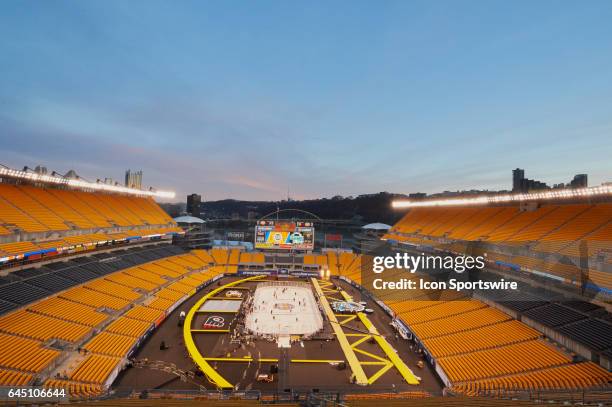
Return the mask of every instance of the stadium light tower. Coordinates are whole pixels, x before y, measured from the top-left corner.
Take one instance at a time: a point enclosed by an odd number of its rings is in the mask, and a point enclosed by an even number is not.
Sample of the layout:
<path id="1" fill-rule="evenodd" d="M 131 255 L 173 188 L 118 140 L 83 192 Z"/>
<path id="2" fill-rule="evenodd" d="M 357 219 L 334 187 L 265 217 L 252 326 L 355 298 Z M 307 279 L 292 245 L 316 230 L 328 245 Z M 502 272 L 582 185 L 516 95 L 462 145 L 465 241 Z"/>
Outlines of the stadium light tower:
<path id="1" fill-rule="evenodd" d="M 402 200 L 397 200 L 392 202 L 392 207 L 397 209 L 417 207 L 451 206 L 468 205 L 484 205 L 492 203 L 518 202 L 546 200 L 568 199 L 582 197 L 590 197 L 612 195 L 612 185 L 603 185 L 596 187 L 539 192 L 535 193 L 497 195 L 466 198 L 459 198 L 435 200 L 412 201 Z"/>
<path id="2" fill-rule="evenodd" d="M 2 166 L 0 169 L 0 177 L 5 177 L 30 181 L 35 182 L 40 182 L 58 185 L 64 185 L 76 188 L 121 193 L 133 195 L 172 199 L 176 196 L 175 192 L 171 191 L 142 190 L 115 185 L 91 182 L 81 179 L 76 179 L 57 176 L 17 170 Z"/>

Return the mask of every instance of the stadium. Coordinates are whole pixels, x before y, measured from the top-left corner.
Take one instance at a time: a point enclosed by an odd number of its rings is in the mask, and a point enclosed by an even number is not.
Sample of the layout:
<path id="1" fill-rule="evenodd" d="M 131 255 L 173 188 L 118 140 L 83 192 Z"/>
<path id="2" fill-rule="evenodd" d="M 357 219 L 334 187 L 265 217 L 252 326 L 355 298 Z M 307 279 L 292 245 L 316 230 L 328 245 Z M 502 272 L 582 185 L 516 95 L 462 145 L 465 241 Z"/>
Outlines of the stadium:
<path id="1" fill-rule="evenodd" d="M 612 400 L 610 384 L 612 351 L 612 187 L 459 199 L 397 201 L 393 206 L 406 212 L 400 220 L 363 251 L 318 246 L 316 221 L 294 218 L 261 219 L 253 227 L 253 246 L 216 244 L 209 248 L 187 249 L 179 244 L 194 231 L 189 227 L 180 227 L 155 201 L 173 196 L 170 192 L 123 187 L 34 172 L 0 168 L 0 384 L 4 401 L 16 402 L 7 392 L 19 388 L 39 390 L 23 400 L 103 406 L 158 405 L 242 405 L 255 404 L 366 406 L 374 405 L 473 406 L 563 404 L 599 405 Z M 485 267 L 462 274 L 467 279 L 516 281 L 520 290 L 377 290 L 372 286 L 374 257 L 401 254 L 421 256 L 484 256 Z M 381 273 L 388 282 L 395 278 L 443 281 L 450 273 L 437 269 L 412 274 L 393 266 Z M 41 395 L 40 389 L 54 390 L 54 394 Z"/>

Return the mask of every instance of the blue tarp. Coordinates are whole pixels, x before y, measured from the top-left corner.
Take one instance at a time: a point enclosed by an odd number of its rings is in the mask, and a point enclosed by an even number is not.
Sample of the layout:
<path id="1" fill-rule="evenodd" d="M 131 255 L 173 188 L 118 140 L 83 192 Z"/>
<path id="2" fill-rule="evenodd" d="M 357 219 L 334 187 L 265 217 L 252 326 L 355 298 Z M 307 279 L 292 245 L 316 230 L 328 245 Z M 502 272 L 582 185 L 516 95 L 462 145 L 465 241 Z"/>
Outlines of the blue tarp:
<path id="1" fill-rule="evenodd" d="M 609 295 L 612 295 L 612 290 L 604 287 L 601 287 L 593 283 L 589 282 L 588 282 L 584 285 L 588 288 L 596 291 L 603 292 Z"/>
<path id="2" fill-rule="evenodd" d="M 28 257 L 33 255 L 50 253 L 51 252 L 56 252 L 57 250 L 57 248 L 51 248 L 47 249 L 29 252 L 24 253 L 24 257 Z"/>
<path id="3" fill-rule="evenodd" d="M 512 263 L 507 263 L 499 260 L 494 263 L 503 266 L 508 267 L 516 271 L 520 271 L 521 270 L 520 266 L 517 265 Z"/>

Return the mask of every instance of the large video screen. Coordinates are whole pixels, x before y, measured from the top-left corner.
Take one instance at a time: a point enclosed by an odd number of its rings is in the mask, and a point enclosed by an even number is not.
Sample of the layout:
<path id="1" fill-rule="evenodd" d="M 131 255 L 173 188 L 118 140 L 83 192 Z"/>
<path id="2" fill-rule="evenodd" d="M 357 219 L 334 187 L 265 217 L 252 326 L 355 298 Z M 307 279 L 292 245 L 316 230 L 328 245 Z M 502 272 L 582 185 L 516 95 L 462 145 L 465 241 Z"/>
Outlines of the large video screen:
<path id="1" fill-rule="evenodd" d="M 314 247 L 314 226 L 312 222 L 294 222 L 282 221 L 264 220 L 258 222 L 255 228 L 255 249 L 274 249 L 297 250 L 312 250 Z"/>

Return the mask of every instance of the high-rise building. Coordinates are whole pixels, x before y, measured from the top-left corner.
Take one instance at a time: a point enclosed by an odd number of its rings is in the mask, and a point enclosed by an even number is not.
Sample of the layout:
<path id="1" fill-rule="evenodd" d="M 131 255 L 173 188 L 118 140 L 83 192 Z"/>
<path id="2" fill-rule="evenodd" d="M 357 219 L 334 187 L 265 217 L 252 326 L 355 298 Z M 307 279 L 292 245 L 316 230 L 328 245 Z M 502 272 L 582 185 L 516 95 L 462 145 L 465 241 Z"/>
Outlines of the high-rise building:
<path id="1" fill-rule="evenodd" d="M 525 174 L 524 169 L 517 168 L 512 171 L 513 175 L 513 187 L 512 192 L 519 193 L 526 193 L 532 191 L 537 191 L 541 190 L 550 189 L 550 188 L 546 183 L 539 181 L 525 178 Z"/>
<path id="2" fill-rule="evenodd" d="M 522 182 L 525 178 L 524 176 L 525 174 L 524 169 L 517 168 L 512 171 L 513 176 L 513 180 L 512 191 L 515 192 L 521 192 L 522 188 Z"/>
<path id="3" fill-rule="evenodd" d="M 37 165 L 34 170 L 36 174 L 46 175 L 47 173 L 47 168 L 43 166 Z"/>
<path id="4" fill-rule="evenodd" d="M 588 187 L 588 175 L 586 174 L 577 174 L 570 183 L 570 187 L 575 188 L 584 188 Z"/>
<path id="5" fill-rule="evenodd" d="M 191 215 L 191 216 L 198 217 L 200 216 L 200 212 L 201 196 L 198 194 L 193 193 L 195 194 L 188 195 L 187 198 L 187 204 L 186 209 L 187 213 Z"/>
<path id="6" fill-rule="evenodd" d="M 543 182 L 526 178 L 524 170 L 519 168 L 512 171 L 513 177 L 513 187 L 512 192 L 519 193 L 526 193 L 532 191 L 536 191 L 550 189 L 550 186 Z M 566 184 L 562 183 L 553 185 L 553 189 L 578 188 L 584 188 L 588 187 L 588 174 L 577 174 L 570 183 Z"/>
<path id="7" fill-rule="evenodd" d="M 141 171 L 134 171 L 134 172 L 129 169 L 128 169 L 125 174 L 125 186 L 131 188 L 142 189 L 142 180 L 143 172 Z"/>

